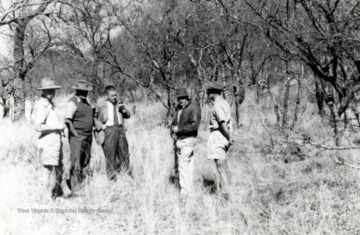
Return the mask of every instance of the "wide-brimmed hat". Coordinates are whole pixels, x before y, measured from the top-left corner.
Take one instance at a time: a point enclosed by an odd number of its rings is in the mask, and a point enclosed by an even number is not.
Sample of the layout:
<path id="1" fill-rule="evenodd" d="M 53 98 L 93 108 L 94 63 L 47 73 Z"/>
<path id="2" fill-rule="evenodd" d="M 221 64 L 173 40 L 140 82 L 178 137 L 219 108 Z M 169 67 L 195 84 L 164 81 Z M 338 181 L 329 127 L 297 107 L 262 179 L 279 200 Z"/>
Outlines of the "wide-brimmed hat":
<path id="1" fill-rule="evenodd" d="M 73 89 L 78 90 L 91 91 L 93 89 L 92 86 L 91 86 L 84 80 L 79 80 L 74 87 L 73 85 L 72 87 Z"/>
<path id="2" fill-rule="evenodd" d="M 225 86 L 220 84 L 216 82 L 209 81 L 206 86 L 206 90 L 214 90 L 223 91 L 225 88 Z"/>
<path id="3" fill-rule="evenodd" d="M 55 83 L 53 79 L 51 78 L 43 78 L 41 81 L 41 86 L 36 89 L 39 90 L 46 90 L 57 89 L 61 88 L 61 86 L 55 85 Z"/>
<path id="4" fill-rule="evenodd" d="M 187 91 L 187 88 L 179 88 L 181 89 L 177 89 L 176 92 L 175 96 L 176 98 L 185 97 L 189 97 L 189 95 Z"/>

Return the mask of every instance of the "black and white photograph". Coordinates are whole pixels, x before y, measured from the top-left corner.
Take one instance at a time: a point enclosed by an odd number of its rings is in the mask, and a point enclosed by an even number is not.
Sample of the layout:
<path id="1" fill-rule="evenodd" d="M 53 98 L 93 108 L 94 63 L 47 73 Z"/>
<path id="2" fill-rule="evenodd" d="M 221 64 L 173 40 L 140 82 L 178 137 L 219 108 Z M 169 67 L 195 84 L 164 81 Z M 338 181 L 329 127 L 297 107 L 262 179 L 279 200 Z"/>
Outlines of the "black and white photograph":
<path id="1" fill-rule="evenodd" d="M 81 234 L 266 235 L 360 235 L 359 219 L 360 215 L 360 2 L 356 0 L 0 0 L 0 234 L 58 234 Z"/>

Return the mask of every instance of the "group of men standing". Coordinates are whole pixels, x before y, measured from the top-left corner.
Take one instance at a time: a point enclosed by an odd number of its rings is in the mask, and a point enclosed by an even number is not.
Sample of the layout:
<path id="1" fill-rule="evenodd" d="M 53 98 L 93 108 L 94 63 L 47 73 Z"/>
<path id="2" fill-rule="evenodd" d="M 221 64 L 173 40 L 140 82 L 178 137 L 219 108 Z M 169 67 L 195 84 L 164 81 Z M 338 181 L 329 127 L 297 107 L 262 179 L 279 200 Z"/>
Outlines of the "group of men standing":
<path id="1" fill-rule="evenodd" d="M 130 112 L 117 98 L 117 94 L 114 86 L 110 85 L 105 88 L 107 98 L 105 102 L 100 102 L 94 109 L 90 104 L 87 99 L 88 92 L 93 89 L 87 82 L 82 80 L 78 81 L 76 85 L 72 87 L 75 91 L 75 95 L 69 100 L 66 106 L 65 118 L 65 122 L 61 122 L 53 102 L 55 91 L 61 87 L 56 85 L 52 79 L 44 78 L 41 82 L 41 87 L 37 88 L 43 92 L 35 110 L 35 128 L 40 134 L 38 142 L 38 154 L 41 161 L 44 166 L 44 177 L 45 183 L 53 198 L 55 198 L 62 193 L 64 197 L 69 197 L 84 180 L 86 176 L 86 170 L 91 158 L 91 154 L 92 134 L 94 129 L 95 138 L 97 143 L 102 146 L 106 160 L 107 176 L 112 180 L 116 180 L 116 175 L 121 169 L 131 174 L 129 166 L 129 154 L 128 143 L 125 135 L 124 120 L 130 117 Z M 66 125 L 69 131 L 68 136 L 71 152 L 70 156 L 64 156 L 62 148 L 62 139 Z M 54 170 L 55 174 L 51 174 Z"/>
<path id="2" fill-rule="evenodd" d="M 79 80 L 73 88 L 76 94 L 67 102 L 65 116 L 65 122 L 61 122 L 53 102 L 55 91 L 61 87 L 56 85 L 52 79 L 43 78 L 38 89 L 43 92 L 35 110 L 35 128 L 40 134 L 38 142 L 38 155 L 44 167 L 44 177 L 48 190 L 51 191 L 52 198 L 56 198 L 61 192 L 64 197 L 69 197 L 84 180 L 87 174 L 86 170 L 91 158 L 91 148 L 93 131 L 97 143 L 102 146 L 106 160 L 107 177 L 111 180 L 116 180 L 117 173 L 123 170 L 131 176 L 129 157 L 129 147 L 126 137 L 126 131 L 124 119 L 130 118 L 130 112 L 117 97 L 116 89 L 112 85 L 105 87 L 106 101 L 100 102 L 94 109 L 87 100 L 88 93 L 93 88 L 85 81 Z M 186 88 L 176 90 L 176 97 L 178 101 L 178 107 L 171 126 L 171 136 L 175 143 L 181 194 L 188 195 L 192 193 L 194 164 L 193 159 L 201 117 L 201 110 L 199 106 L 192 102 Z M 230 132 L 230 122 L 231 116 L 229 103 L 222 97 L 223 86 L 214 82 L 210 82 L 207 87 L 207 95 L 212 104 L 210 115 L 210 133 L 208 141 L 208 158 L 213 159 L 217 167 L 223 197 L 228 200 L 231 177 L 227 162 L 227 153 L 231 143 Z M 68 130 L 68 138 L 71 152 L 70 156 L 63 156 L 62 139 L 66 126 Z"/>
<path id="3" fill-rule="evenodd" d="M 193 172 L 194 168 L 193 159 L 194 151 L 197 141 L 198 130 L 201 118 L 201 112 L 200 107 L 192 102 L 186 88 L 176 90 L 176 96 L 178 103 L 178 109 L 175 113 L 171 128 L 171 135 L 175 143 L 176 149 L 177 170 L 179 177 L 180 189 L 180 193 L 186 195 L 191 194 L 193 183 Z M 227 153 L 232 142 L 230 136 L 230 129 L 231 113 L 230 106 L 226 100 L 221 96 L 224 86 L 214 82 L 209 82 L 206 88 L 209 101 L 212 103 L 210 114 L 210 133 L 208 141 L 208 146 L 207 155 L 208 159 L 214 160 L 219 176 L 219 181 L 222 191 L 222 197 L 227 200 L 229 199 L 229 188 L 231 181 L 231 175 L 227 163 Z"/>

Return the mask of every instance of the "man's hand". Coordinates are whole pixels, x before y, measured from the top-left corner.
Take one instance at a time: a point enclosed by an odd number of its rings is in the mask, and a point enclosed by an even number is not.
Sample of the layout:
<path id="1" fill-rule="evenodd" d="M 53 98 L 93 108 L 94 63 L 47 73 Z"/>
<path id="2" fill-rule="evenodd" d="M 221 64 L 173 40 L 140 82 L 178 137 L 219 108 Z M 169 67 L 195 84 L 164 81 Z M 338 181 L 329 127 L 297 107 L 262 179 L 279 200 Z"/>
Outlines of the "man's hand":
<path id="1" fill-rule="evenodd" d="M 178 133 L 178 126 L 174 126 L 173 125 L 172 130 L 174 133 Z"/>
<path id="2" fill-rule="evenodd" d="M 70 121 L 72 120 L 66 119 L 65 122 L 67 126 L 69 131 L 69 135 L 71 135 L 75 137 L 76 139 L 79 135 L 75 129 L 72 122 Z"/>
<path id="3" fill-rule="evenodd" d="M 103 125 L 101 129 L 104 130 L 106 129 L 106 125 Z"/>
<path id="4" fill-rule="evenodd" d="M 56 130 L 60 130 L 61 131 L 65 129 L 66 127 L 67 126 L 63 123 L 58 123 L 55 127 L 54 129 Z"/>
<path id="5" fill-rule="evenodd" d="M 222 134 L 229 142 L 231 141 L 229 128 L 227 124 L 228 123 L 222 122 L 220 126 L 219 125 L 219 130 Z"/>
<path id="6" fill-rule="evenodd" d="M 120 111 L 122 111 L 126 109 L 125 105 L 122 103 L 118 103 L 117 106 Z"/>
<path id="7" fill-rule="evenodd" d="M 228 151 L 229 150 L 231 146 L 235 144 L 235 141 L 232 139 L 230 139 L 228 144 L 229 145 L 225 146 L 225 150 Z"/>

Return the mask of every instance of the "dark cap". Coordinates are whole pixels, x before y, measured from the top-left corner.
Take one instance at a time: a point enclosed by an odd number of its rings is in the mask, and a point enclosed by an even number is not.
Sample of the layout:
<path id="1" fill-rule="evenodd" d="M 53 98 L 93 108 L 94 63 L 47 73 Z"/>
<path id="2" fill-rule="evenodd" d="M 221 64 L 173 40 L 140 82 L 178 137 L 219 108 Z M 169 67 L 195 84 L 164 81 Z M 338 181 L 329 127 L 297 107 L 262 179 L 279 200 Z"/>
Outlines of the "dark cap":
<path id="1" fill-rule="evenodd" d="M 187 88 L 179 88 L 181 89 L 177 89 L 176 92 L 175 97 L 177 98 L 184 97 L 188 97 L 189 99 L 189 95 L 187 91 Z"/>
<path id="2" fill-rule="evenodd" d="M 91 91 L 93 88 L 84 80 L 79 80 L 74 87 L 73 85 L 72 87 L 73 89 L 78 90 Z"/>
<path id="3" fill-rule="evenodd" d="M 224 85 L 222 85 L 216 82 L 209 81 L 206 86 L 206 90 L 214 90 L 223 91 L 225 89 Z"/>

